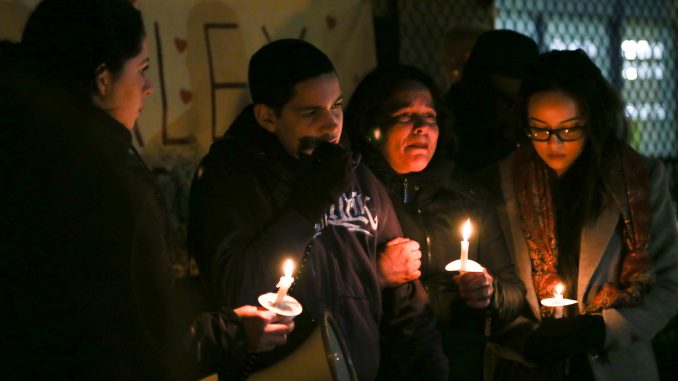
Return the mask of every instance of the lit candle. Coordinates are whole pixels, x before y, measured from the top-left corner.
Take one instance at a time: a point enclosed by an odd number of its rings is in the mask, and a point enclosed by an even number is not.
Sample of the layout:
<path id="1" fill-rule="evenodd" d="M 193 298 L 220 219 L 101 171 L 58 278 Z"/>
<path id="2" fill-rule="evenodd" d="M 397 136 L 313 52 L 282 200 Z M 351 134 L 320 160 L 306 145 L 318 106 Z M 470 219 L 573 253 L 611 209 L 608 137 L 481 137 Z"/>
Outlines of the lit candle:
<path id="1" fill-rule="evenodd" d="M 284 265 L 284 276 L 280 278 L 280 279 L 276 287 L 278 287 L 278 291 L 274 305 L 278 305 L 282 303 L 288 291 L 294 280 L 295 279 L 291 276 L 294 268 L 294 264 L 292 260 L 288 259 Z"/>
<path id="2" fill-rule="evenodd" d="M 460 272 L 464 272 L 467 271 L 468 253 L 469 244 L 468 239 L 471 233 L 471 229 L 470 218 L 463 224 L 462 233 L 463 239 L 461 242 L 461 249 L 460 268 Z"/>
<path id="3" fill-rule="evenodd" d="M 557 306 L 555 308 L 555 318 L 562 318 L 563 316 L 563 297 L 564 285 L 560 283 L 558 283 L 555 288 L 554 298 Z"/>

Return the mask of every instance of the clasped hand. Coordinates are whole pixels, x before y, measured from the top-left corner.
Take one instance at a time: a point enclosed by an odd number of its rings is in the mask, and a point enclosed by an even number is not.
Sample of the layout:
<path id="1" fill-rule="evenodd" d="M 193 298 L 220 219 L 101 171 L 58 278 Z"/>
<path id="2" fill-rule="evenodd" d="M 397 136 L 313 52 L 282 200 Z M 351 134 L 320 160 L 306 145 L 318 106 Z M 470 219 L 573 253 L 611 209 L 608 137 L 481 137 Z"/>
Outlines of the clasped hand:
<path id="1" fill-rule="evenodd" d="M 420 246 L 417 241 L 402 237 L 397 237 L 388 242 L 379 256 L 379 275 L 381 284 L 386 287 L 394 287 L 407 282 L 418 279 L 421 275 L 420 266 L 421 268 L 421 255 Z"/>

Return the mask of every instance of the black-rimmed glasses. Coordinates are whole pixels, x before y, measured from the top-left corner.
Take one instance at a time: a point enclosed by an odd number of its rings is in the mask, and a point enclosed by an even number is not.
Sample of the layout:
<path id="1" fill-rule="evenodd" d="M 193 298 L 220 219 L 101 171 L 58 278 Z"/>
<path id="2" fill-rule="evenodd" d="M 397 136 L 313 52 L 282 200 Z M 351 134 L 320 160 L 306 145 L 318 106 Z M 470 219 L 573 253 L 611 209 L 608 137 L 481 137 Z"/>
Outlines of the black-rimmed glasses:
<path id="1" fill-rule="evenodd" d="M 585 126 L 580 126 L 570 127 L 554 129 L 533 127 L 531 126 L 526 129 L 526 134 L 531 140 L 544 142 L 550 139 L 551 135 L 556 135 L 560 141 L 574 141 L 582 139 L 585 134 Z"/>

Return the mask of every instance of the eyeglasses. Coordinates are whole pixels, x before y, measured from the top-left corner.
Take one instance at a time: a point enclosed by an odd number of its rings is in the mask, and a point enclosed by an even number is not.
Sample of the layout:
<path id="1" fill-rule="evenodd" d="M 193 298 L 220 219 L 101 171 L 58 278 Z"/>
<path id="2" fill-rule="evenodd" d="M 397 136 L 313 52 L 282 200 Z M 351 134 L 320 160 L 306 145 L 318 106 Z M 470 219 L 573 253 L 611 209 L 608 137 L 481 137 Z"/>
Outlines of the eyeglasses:
<path id="1" fill-rule="evenodd" d="M 556 135 L 560 141 L 574 141 L 582 139 L 585 134 L 585 126 L 578 126 L 555 129 L 541 128 L 531 126 L 527 128 L 526 134 L 531 140 L 544 142 L 549 140 L 552 135 Z"/>

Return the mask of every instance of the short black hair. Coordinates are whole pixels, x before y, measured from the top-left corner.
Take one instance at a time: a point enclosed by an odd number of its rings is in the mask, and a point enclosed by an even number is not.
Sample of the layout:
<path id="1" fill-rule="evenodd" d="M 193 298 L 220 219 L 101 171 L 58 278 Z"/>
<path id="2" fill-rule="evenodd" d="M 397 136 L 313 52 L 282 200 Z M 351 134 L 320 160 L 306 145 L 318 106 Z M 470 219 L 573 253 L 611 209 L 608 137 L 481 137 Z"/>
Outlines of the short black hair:
<path id="1" fill-rule="evenodd" d="M 279 115 L 284 105 L 292 98 L 295 85 L 306 80 L 314 78 L 324 74 L 336 73 L 335 69 L 328 57 L 320 50 L 311 44 L 300 39 L 281 39 L 269 43 L 258 50 L 251 58 L 249 63 L 248 76 L 250 93 L 254 104 L 264 104 L 272 108 Z"/>
<path id="2" fill-rule="evenodd" d="M 118 74 L 127 60 L 139 54 L 145 31 L 141 14 L 128 0 L 43 0 L 31 14 L 24 29 L 22 39 L 22 48 L 35 61 L 40 78 L 53 84 L 73 90 L 78 96 L 89 99 L 96 92 L 96 69 L 103 64 L 114 76 Z"/>
<path id="3" fill-rule="evenodd" d="M 485 73 L 493 73 L 502 76 L 512 78 L 522 78 L 525 74 L 526 69 L 536 58 L 539 53 L 537 44 L 534 40 L 523 34 L 510 30 L 487 30 L 479 36 L 469 57 L 465 66 L 464 73 L 475 74 L 476 70 Z"/>

